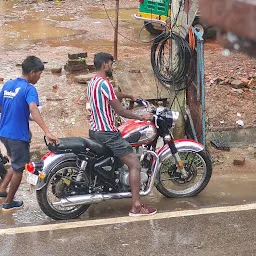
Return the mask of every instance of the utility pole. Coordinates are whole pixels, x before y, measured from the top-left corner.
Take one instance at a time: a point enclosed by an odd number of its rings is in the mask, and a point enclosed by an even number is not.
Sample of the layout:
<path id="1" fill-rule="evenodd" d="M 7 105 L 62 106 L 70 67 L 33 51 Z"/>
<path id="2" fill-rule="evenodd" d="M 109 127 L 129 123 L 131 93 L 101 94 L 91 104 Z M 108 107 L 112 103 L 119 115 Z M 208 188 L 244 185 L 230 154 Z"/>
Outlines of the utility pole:
<path id="1" fill-rule="evenodd" d="M 114 40 L 114 59 L 117 60 L 118 58 L 117 54 L 118 48 L 118 28 L 119 24 L 118 26 L 119 16 L 119 0 L 116 0 L 116 5 L 115 20 L 115 25 Z"/>
<path id="2" fill-rule="evenodd" d="M 173 28 L 173 31 L 178 34 L 182 37 L 185 38 L 188 31 L 192 24 L 197 13 L 198 7 L 198 0 L 172 0 L 171 5 L 171 17 L 172 23 L 177 19 L 176 24 L 177 26 Z M 186 102 L 186 91 L 184 90 L 177 93 L 177 98 L 174 102 L 173 109 L 180 112 L 180 114 L 185 114 Z M 184 120 L 184 116 L 181 116 L 176 124 L 176 128 L 173 135 L 177 138 L 183 138 L 185 133 L 184 127 L 185 123 Z M 172 45 L 170 52 L 170 58 L 171 64 L 175 65 L 175 61 L 177 61 L 177 48 L 174 42 L 170 45 Z M 183 28 L 181 33 L 177 27 L 181 26 Z M 182 3 L 181 9 L 180 7 L 180 3 Z M 171 28 L 173 25 L 171 23 Z"/>
<path id="3" fill-rule="evenodd" d="M 184 130 L 185 123 L 184 120 L 184 116 L 181 115 L 185 113 L 185 108 L 186 100 L 185 102 L 186 94 L 185 90 L 179 92 L 178 93 L 174 92 L 172 94 L 173 97 L 177 97 L 174 102 L 172 108 L 174 110 L 179 112 L 181 117 L 177 120 L 176 125 L 176 129 L 174 129 L 174 137 L 177 138 L 184 138 L 185 131 Z M 177 16 L 176 26 L 180 26 L 183 9 L 181 7 L 181 12 L 179 15 L 179 11 L 180 1 L 187 1 L 185 0 L 172 0 L 171 7 L 171 27 L 173 27 L 173 22 L 175 22 Z M 170 55 L 170 57 L 171 65 L 175 65 L 175 63 L 177 60 L 177 47 L 173 41 L 171 44 Z M 174 27 L 173 31 L 179 34 L 179 30 L 175 27 Z"/>

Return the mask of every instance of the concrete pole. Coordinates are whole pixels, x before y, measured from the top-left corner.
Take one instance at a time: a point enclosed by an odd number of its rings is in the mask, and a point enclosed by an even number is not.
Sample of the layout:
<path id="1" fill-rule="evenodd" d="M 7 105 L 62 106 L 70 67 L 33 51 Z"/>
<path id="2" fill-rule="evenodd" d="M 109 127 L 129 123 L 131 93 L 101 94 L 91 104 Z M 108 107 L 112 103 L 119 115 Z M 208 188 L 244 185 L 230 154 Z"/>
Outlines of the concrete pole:
<path id="1" fill-rule="evenodd" d="M 116 0 L 116 8 L 115 21 L 115 25 L 114 40 L 114 59 L 117 60 L 118 58 L 117 54 L 118 50 L 118 30 L 119 14 L 119 0 Z"/>
<path id="2" fill-rule="evenodd" d="M 176 126 L 174 130 L 174 135 L 175 139 L 184 138 L 185 132 L 184 125 L 185 127 L 184 116 L 181 114 L 185 114 L 186 96 L 186 91 L 184 90 L 177 93 L 178 102 L 176 98 L 173 105 L 172 109 L 179 112 L 180 116 L 177 122 L 176 121 Z M 176 17 L 178 14 L 180 2 L 182 0 L 172 0 L 171 9 L 171 19 L 172 23 L 174 22 Z M 176 57 L 177 53 L 177 48 L 173 45 L 175 45 L 173 41 L 171 51 L 171 58 L 170 62 L 174 64 L 177 59 Z M 178 27 L 181 23 L 181 17 L 183 16 L 182 11 L 183 13 L 183 8 L 181 8 L 181 11 L 179 16 L 178 17 L 176 24 Z M 179 34 L 179 30 L 176 28 L 174 28 L 173 31 Z M 171 96 L 171 102 L 175 95 L 175 92 L 173 92 Z M 172 28 L 173 24 L 171 24 Z"/>

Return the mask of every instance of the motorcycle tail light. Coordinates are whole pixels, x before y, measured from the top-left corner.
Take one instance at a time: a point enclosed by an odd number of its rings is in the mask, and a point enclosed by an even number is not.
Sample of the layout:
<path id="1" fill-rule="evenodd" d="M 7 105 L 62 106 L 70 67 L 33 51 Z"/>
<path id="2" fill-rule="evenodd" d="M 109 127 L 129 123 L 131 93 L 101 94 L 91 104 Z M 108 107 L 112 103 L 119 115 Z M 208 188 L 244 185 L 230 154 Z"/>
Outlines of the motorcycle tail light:
<path id="1" fill-rule="evenodd" d="M 42 157 L 41 160 L 45 160 L 47 158 L 54 153 L 50 151 L 51 152 L 49 152 Z"/>
<path id="2" fill-rule="evenodd" d="M 25 170 L 31 173 L 34 173 L 35 171 L 35 164 L 32 162 L 30 162 L 25 165 Z"/>

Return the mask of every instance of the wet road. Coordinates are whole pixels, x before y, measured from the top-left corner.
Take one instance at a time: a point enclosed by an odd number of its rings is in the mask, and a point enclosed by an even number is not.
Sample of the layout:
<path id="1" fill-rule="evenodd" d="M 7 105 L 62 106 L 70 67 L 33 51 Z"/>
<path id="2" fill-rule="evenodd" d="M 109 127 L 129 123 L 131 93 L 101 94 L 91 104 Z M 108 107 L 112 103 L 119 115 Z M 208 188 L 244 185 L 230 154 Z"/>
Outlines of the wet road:
<path id="1" fill-rule="evenodd" d="M 18 192 L 24 195 L 25 209 L 12 215 L 0 213 L 0 241 L 1 255 L 6 256 L 18 254 L 23 255 L 96 255 L 100 256 L 109 255 L 233 255 L 256 255 L 256 245 L 254 245 L 256 224 L 255 219 L 256 207 L 254 190 L 256 183 L 256 176 L 252 174 L 235 174 L 231 175 L 214 175 L 206 189 L 199 195 L 193 198 L 179 199 L 167 199 L 154 190 L 154 195 L 144 198 L 144 202 L 158 208 L 159 213 L 151 217 L 133 218 L 127 216 L 131 200 L 117 200 L 107 201 L 97 205 L 92 205 L 86 213 L 76 220 L 66 221 L 54 221 L 45 216 L 39 209 L 35 200 L 34 191 L 23 190 Z"/>
<path id="2" fill-rule="evenodd" d="M 244 174 L 213 175 L 208 185 L 205 190 L 195 197 L 191 198 L 180 198 L 182 199 L 167 198 L 162 195 L 156 190 L 154 190 L 152 195 L 142 198 L 144 203 L 149 204 L 154 207 L 158 208 L 159 212 L 168 212 L 184 210 L 194 210 L 211 207 L 237 205 L 254 203 L 256 199 L 254 192 L 256 184 L 256 176 L 252 173 Z M 22 211 L 18 211 L 12 215 L 4 214 L 0 211 L 0 229 L 32 225 L 36 225 L 56 223 L 56 222 L 47 217 L 40 209 L 37 203 L 35 192 L 24 180 L 15 197 L 25 201 L 25 206 Z M 130 199 L 124 199 L 118 200 L 105 201 L 99 204 L 91 205 L 87 212 L 80 217 L 79 220 L 91 220 L 103 218 L 110 218 L 127 216 L 131 203 Z"/>
<path id="3" fill-rule="evenodd" d="M 0 242 L 1 250 L 1 255 L 93 255 L 101 256 L 116 255 L 159 255 L 163 256 L 176 255 L 178 256 L 191 255 L 255 255 L 256 251 L 255 238 L 255 215 L 256 211 L 250 211 L 218 214 L 213 214 L 157 220 L 144 221 L 138 222 L 123 222 L 118 224 L 110 225 L 75 228 L 60 230 L 54 230 L 42 232 L 37 232 L 35 227 L 34 232 L 27 232 L 19 234 L 3 235 Z"/>

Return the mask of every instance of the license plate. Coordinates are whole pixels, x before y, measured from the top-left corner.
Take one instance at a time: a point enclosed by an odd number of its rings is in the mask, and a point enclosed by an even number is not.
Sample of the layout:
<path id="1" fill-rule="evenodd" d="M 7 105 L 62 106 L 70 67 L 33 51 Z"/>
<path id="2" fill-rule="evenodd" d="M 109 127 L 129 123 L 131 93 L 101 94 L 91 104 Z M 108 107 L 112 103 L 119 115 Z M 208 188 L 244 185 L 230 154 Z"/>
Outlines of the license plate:
<path id="1" fill-rule="evenodd" d="M 39 176 L 33 174 L 29 172 L 27 172 L 27 182 L 30 184 L 35 186 L 37 184 Z"/>

